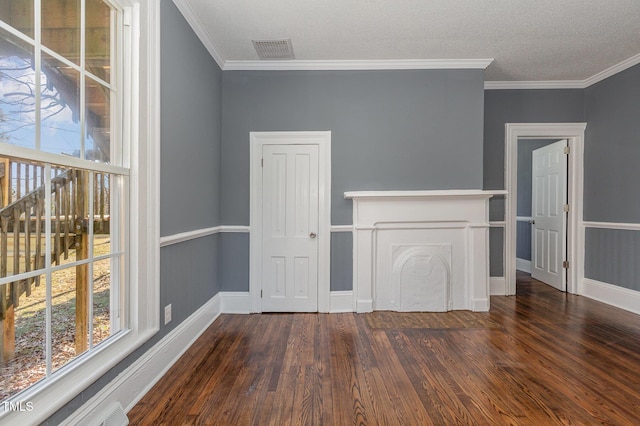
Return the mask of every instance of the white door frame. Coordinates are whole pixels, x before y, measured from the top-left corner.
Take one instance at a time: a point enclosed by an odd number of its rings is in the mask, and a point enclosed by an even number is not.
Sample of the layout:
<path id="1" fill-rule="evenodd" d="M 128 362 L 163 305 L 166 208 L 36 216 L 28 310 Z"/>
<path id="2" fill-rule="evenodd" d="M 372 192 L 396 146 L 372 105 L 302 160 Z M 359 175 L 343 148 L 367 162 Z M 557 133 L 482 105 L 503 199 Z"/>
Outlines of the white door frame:
<path id="1" fill-rule="evenodd" d="M 567 139 L 570 148 L 568 178 L 568 202 L 570 206 L 567 225 L 567 259 L 569 263 L 567 278 L 567 293 L 582 294 L 581 286 L 584 280 L 584 242 L 583 209 L 584 175 L 584 132 L 586 128 L 586 123 L 505 123 L 505 188 L 507 192 L 505 203 L 505 234 L 503 258 L 504 262 L 505 290 L 506 295 L 516 295 L 516 252 L 517 188 L 517 171 L 518 139 Z"/>
<path id="2" fill-rule="evenodd" d="M 250 132 L 250 275 L 249 290 L 251 302 L 251 312 L 256 313 L 262 312 L 261 301 L 262 279 L 262 170 L 261 159 L 264 145 L 317 145 L 319 152 L 319 200 L 318 257 L 318 312 L 329 312 L 330 288 L 330 241 L 331 207 L 331 131 L 314 131 L 312 132 Z"/>

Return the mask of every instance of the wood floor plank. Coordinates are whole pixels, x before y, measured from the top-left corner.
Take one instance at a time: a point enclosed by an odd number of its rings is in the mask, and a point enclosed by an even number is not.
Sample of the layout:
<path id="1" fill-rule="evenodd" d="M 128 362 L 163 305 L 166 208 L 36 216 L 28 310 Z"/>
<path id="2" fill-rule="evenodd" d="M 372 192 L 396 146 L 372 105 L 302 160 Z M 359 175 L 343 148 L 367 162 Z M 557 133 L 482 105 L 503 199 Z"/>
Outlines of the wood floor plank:
<path id="1" fill-rule="evenodd" d="M 378 317 L 375 326 L 362 314 L 292 314 L 222 315 L 128 414 L 132 425 L 447 425 L 451 424 L 574 425 L 601 424 L 640 425 L 640 316 L 589 299 L 560 292 L 520 274 L 516 296 L 491 298 L 491 311 L 467 327 L 459 322 L 447 324 L 447 315 L 435 322 L 441 325 L 433 329 L 420 313 L 404 314 L 395 320 L 391 312 Z"/>

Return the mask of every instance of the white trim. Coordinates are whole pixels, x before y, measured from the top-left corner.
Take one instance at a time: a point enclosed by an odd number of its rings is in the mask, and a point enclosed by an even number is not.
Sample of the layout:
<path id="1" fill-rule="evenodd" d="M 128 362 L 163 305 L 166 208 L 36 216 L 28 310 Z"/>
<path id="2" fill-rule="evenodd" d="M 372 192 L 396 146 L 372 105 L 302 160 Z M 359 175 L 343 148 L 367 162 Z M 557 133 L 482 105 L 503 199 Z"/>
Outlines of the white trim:
<path id="1" fill-rule="evenodd" d="M 401 60 L 307 60 L 263 61 L 242 61 L 226 60 L 222 68 L 224 71 L 243 70 L 416 70 L 439 69 L 485 69 L 492 63 L 494 59 L 403 59 Z"/>
<path id="2" fill-rule="evenodd" d="M 584 80 L 584 87 L 586 88 L 614 75 L 619 73 L 640 63 L 640 54 L 637 54 L 621 62 L 598 73 Z"/>
<path id="3" fill-rule="evenodd" d="M 131 173 L 129 169 L 105 163 L 100 163 L 69 156 L 52 153 L 44 151 L 36 150 L 6 143 L 0 143 L 0 155 L 12 157 L 27 158 L 31 160 L 47 163 L 51 163 L 55 165 L 107 173 L 112 173 L 127 176 Z"/>
<path id="4" fill-rule="evenodd" d="M 569 159 L 568 192 L 568 201 L 571 206 L 569 214 L 567 232 L 567 258 L 572 266 L 569 270 L 567 278 L 567 292 L 576 293 L 580 290 L 578 285 L 584 277 L 584 228 L 582 224 L 584 176 L 584 133 L 587 123 L 505 123 L 505 186 L 507 191 L 506 200 L 505 220 L 506 224 L 503 256 L 507 295 L 515 295 L 516 289 L 516 237 L 517 205 L 517 150 L 519 138 L 545 138 L 554 139 L 567 138 L 571 152 Z"/>
<path id="5" fill-rule="evenodd" d="M 163 247 L 207 236 L 219 233 L 223 230 L 221 226 L 217 226 L 215 227 L 205 228 L 162 237 L 160 239 L 160 247 Z"/>
<path id="6" fill-rule="evenodd" d="M 249 286 L 251 297 L 251 312 L 261 312 L 262 268 L 262 239 L 261 235 L 262 207 L 262 182 L 261 163 L 263 146 L 271 144 L 281 145 L 289 143 L 299 145 L 304 144 L 317 145 L 319 150 L 319 179 L 318 204 L 319 208 L 318 248 L 318 295 L 317 300 L 319 312 L 328 312 L 330 308 L 330 259 L 331 203 L 331 131 L 286 131 L 284 132 L 250 132 L 250 279 Z"/>
<path id="7" fill-rule="evenodd" d="M 545 81 L 485 81 L 484 86 L 485 90 L 523 89 L 584 89 L 589 87 L 612 76 L 636 65 L 640 63 L 640 54 L 637 54 L 590 77 L 583 80 L 567 80 Z"/>
<path id="8" fill-rule="evenodd" d="M 489 277 L 490 292 L 490 296 L 502 296 L 506 295 L 506 282 L 504 277 Z"/>
<path id="9" fill-rule="evenodd" d="M 221 312 L 221 300 L 219 293 L 210 300 L 148 350 L 88 401 L 61 423 L 62 426 L 80 424 L 89 426 L 100 425 L 112 407 L 114 403 L 121 402 L 126 413 L 132 409 L 140 400 L 164 375 L 184 353 L 217 318 Z"/>
<path id="10" fill-rule="evenodd" d="M 490 227 L 499 227 L 503 228 L 506 226 L 506 222 L 504 221 L 490 221 L 489 224 Z"/>
<path id="11" fill-rule="evenodd" d="M 502 190 L 415 190 L 405 190 L 401 191 L 349 191 L 344 193 L 344 199 L 376 199 L 381 198 L 386 200 L 391 198 L 410 199 L 414 198 L 419 199 L 429 198 L 430 199 L 445 199 L 460 198 L 471 199 L 475 198 L 480 199 L 485 199 L 495 195 L 506 195 L 506 191 Z"/>
<path id="12" fill-rule="evenodd" d="M 354 298 L 353 291 L 330 291 L 330 313 L 337 313 L 354 312 L 354 308 L 353 299 Z"/>
<path id="13" fill-rule="evenodd" d="M 636 314 L 640 314 L 640 292 L 591 279 L 585 278 L 583 282 L 581 294 L 592 299 L 632 312 Z"/>
<path id="14" fill-rule="evenodd" d="M 223 69 L 225 64 L 224 56 L 220 47 L 215 41 L 202 22 L 199 15 L 193 10 L 189 1 L 187 0 L 173 0 L 173 2 L 191 27 L 204 46 L 221 69 Z"/>
<path id="15" fill-rule="evenodd" d="M 557 80 L 555 81 L 485 81 L 484 86 L 484 90 L 508 90 L 515 89 L 513 90 L 534 89 L 585 89 L 585 80 Z"/>
<path id="16" fill-rule="evenodd" d="M 86 354 L 71 362 L 45 382 L 33 386 L 18 395 L 16 400 L 32 402 L 35 408 L 32 412 L 5 411 L 0 406 L 0 422 L 11 424 L 39 424 L 107 372 L 156 333 L 159 329 L 159 277 L 159 206 L 160 124 L 159 115 L 160 99 L 159 82 L 160 10 L 158 2 L 140 2 L 134 0 L 122 7 L 124 14 L 132 13 L 130 33 L 126 35 L 124 48 L 130 68 L 125 71 L 131 78 L 128 101 L 125 110 L 130 111 L 131 123 L 127 123 L 124 131 L 132 140 L 132 145 L 127 145 L 124 149 L 131 150 L 130 184 L 124 190 L 123 198 L 131 200 L 127 209 L 130 213 L 130 223 L 136 225 L 144 217 L 144 226 L 130 226 L 128 235 L 130 239 L 129 300 L 126 313 L 129 329 L 96 347 L 93 353 Z"/>
<path id="17" fill-rule="evenodd" d="M 221 227 L 221 231 L 219 232 L 228 233 L 248 233 L 250 232 L 250 228 L 249 226 L 241 225 L 222 225 Z"/>
<path id="18" fill-rule="evenodd" d="M 531 262 L 532 261 L 519 258 L 516 258 L 516 269 L 522 271 L 529 273 L 531 273 Z"/>
<path id="19" fill-rule="evenodd" d="M 602 222 L 586 221 L 582 223 L 585 228 L 597 228 L 601 229 L 622 230 L 627 230 L 640 231 L 640 223 L 624 223 L 606 222 Z"/>
<path id="20" fill-rule="evenodd" d="M 219 293 L 221 300 L 221 312 L 227 314 L 251 314 L 251 298 L 249 292 L 221 292 Z"/>
<path id="21" fill-rule="evenodd" d="M 452 278 L 444 283 L 447 292 L 442 310 L 454 310 L 467 309 L 475 311 L 489 311 L 489 303 L 488 200 L 495 194 L 505 194 L 505 191 L 459 190 L 420 191 L 354 191 L 345 193 L 343 197 L 353 199 L 354 240 L 353 245 L 353 292 L 356 312 L 369 312 L 373 310 L 403 310 L 400 294 L 400 280 L 396 273 L 397 259 L 393 259 L 398 245 L 402 244 L 409 254 L 413 250 L 442 249 L 447 250 L 443 262 L 445 268 Z"/>
<path id="22" fill-rule="evenodd" d="M 330 229 L 331 233 L 342 233 L 353 232 L 353 225 L 332 225 Z"/>
<path id="23" fill-rule="evenodd" d="M 517 216 L 516 219 L 517 222 L 529 222 L 533 220 L 533 217 L 531 217 Z"/>
<path id="24" fill-rule="evenodd" d="M 165 236 L 160 238 L 160 247 L 164 247 L 203 237 L 220 233 L 249 233 L 250 231 L 248 226 L 233 225 L 235 226 L 220 225 L 214 227 L 206 228 Z"/>

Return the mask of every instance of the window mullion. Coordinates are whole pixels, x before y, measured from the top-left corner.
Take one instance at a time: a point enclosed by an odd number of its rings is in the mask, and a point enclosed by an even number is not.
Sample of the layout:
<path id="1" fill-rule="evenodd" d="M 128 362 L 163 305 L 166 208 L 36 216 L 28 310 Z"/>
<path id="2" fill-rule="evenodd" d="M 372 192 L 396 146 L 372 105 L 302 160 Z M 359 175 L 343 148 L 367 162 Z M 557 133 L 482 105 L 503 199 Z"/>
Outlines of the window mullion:
<path id="1" fill-rule="evenodd" d="M 35 101 L 34 113 L 35 121 L 35 144 L 36 150 L 40 150 L 41 146 L 41 83 L 41 4 L 41 0 L 34 0 L 34 36 L 35 40 L 34 55 L 34 61 L 35 95 L 34 93 Z"/>
<path id="2" fill-rule="evenodd" d="M 86 0 L 81 0 L 80 15 L 80 93 L 80 159 L 86 159 L 85 150 L 86 118 L 86 101 L 85 97 L 86 87 L 85 81 L 86 75 L 85 66 L 86 26 Z"/>
<path id="3" fill-rule="evenodd" d="M 94 253 L 94 245 L 95 241 L 94 236 L 94 183 L 95 173 L 89 172 L 88 186 L 89 190 L 88 212 L 88 236 L 89 240 L 88 257 L 89 261 L 88 268 L 87 288 L 88 304 L 88 312 L 89 350 L 93 349 L 93 310 L 94 270 L 93 272 L 94 262 L 92 261 Z"/>
<path id="4" fill-rule="evenodd" d="M 52 225 L 51 170 L 51 164 L 45 164 L 44 168 L 45 178 L 45 261 L 46 293 L 46 321 L 45 344 L 46 348 L 45 352 L 46 360 L 46 376 L 50 377 L 52 370 L 52 329 L 51 325 L 52 319 L 52 275 L 51 271 L 52 255 Z"/>

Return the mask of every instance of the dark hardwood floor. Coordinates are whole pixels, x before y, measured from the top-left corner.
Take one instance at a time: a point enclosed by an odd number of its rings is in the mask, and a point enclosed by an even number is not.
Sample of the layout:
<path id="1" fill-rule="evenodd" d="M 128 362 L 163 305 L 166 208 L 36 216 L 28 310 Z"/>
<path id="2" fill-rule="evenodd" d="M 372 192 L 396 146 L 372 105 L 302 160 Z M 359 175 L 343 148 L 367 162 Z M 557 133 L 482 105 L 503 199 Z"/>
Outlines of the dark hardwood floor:
<path id="1" fill-rule="evenodd" d="M 132 424 L 291 425 L 451 425 L 518 425 L 591 424 L 640 425 L 640 316 L 582 297 L 567 295 L 521 274 L 516 297 L 492 297 L 490 313 L 473 313 L 478 322 L 433 328 L 425 314 L 398 314 L 398 321 L 384 313 L 388 326 L 378 324 L 365 314 L 292 314 L 222 315 L 128 414 Z M 438 314 L 447 323 L 448 314 Z"/>

